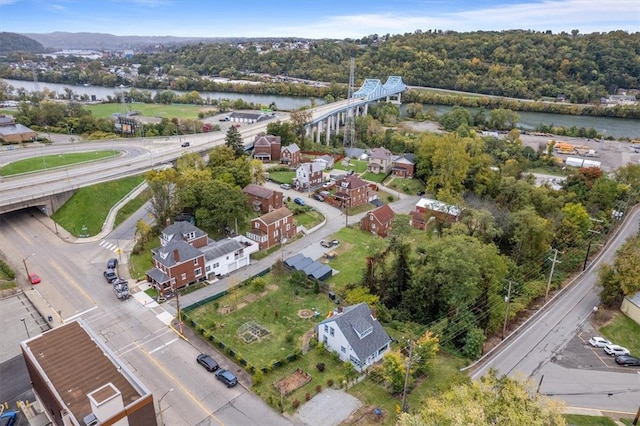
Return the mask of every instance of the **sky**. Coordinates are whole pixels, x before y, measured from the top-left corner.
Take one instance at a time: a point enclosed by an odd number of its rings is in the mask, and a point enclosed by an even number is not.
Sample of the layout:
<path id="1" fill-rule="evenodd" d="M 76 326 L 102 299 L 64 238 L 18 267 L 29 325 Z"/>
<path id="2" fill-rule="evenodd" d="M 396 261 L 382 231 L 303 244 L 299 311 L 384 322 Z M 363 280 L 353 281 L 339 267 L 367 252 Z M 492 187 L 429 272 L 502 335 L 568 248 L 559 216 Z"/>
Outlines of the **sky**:
<path id="1" fill-rule="evenodd" d="M 122 35 L 198 37 L 282 37 L 355 39 L 374 34 L 404 34 L 418 30 L 493 31 L 516 29 L 559 32 L 577 29 L 582 33 L 617 31 L 640 32 L 640 0 L 241 0 L 237 1 L 223 0 L 0 0 L 0 31 L 23 33 L 46 33 L 55 31 L 104 33 Z"/>

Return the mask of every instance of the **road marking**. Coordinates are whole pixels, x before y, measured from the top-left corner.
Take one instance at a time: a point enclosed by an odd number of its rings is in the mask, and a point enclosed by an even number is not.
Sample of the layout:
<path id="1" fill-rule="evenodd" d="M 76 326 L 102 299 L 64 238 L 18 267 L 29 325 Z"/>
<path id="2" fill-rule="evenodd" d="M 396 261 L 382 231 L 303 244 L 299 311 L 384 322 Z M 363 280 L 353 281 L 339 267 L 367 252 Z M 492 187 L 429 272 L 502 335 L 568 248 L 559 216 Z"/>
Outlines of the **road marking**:
<path id="1" fill-rule="evenodd" d="M 148 352 L 149 355 L 153 354 L 153 353 L 166 347 L 178 340 L 179 340 L 178 338 L 174 338 L 174 339 Z"/>
<path id="2" fill-rule="evenodd" d="M 66 273 L 66 271 L 53 262 L 49 262 L 50 265 L 66 278 L 68 282 L 69 282 L 82 294 L 90 301 L 95 305 L 97 305 L 96 301 L 92 299 L 90 295 L 81 287 L 77 284 L 73 278 Z"/>
<path id="3" fill-rule="evenodd" d="M 94 306 L 81 312 L 66 319 L 66 321 L 71 321 L 78 317 L 79 317 L 85 314 L 86 313 L 93 311 L 93 310 L 98 308 L 98 306 Z"/>

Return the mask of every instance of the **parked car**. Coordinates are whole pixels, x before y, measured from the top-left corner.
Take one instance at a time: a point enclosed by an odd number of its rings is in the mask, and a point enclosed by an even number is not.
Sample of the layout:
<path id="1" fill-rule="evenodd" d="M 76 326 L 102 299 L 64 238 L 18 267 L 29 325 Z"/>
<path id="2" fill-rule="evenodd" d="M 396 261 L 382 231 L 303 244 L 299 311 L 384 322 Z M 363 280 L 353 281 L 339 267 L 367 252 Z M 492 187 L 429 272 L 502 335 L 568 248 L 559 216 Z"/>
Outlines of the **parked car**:
<path id="1" fill-rule="evenodd" d="M 629 355 L 620 355 L 615 357 L 615 362 L 620 365 L 627 366 L 640 366 L 640 359 Z"/>
<path id="2" fill-rule="evenodd" d="M 29 280 L 32 285 L 34 285 L 40 283 L 41 281 L 40 277 L 36 274 L 34 273 L 30 273 L 29 276 Z"/>
<path id="3" fill-rule="evenodd" d="M 290 190 L 291 189 L 291 185 L 289 184 L 284 183 L 280 185 L 281 188 L 286 190 Z"/>
<path id="4" fill-rule="evenodd" d="M 425 195 L 425 191 L 418 191 L 417 194 L 417 196 L 421 196 Z"/>
<path id="5" fill-rule="evenodd" d="M 188 147 L 190 146 L 190 142 L 183 142 L 181 145 L 181 147 Z"/>
<path id="6" fill-rule="evenodd" d="M 589 339 L 589 342 L 591 346 L 596 347 L 601 347 L 603 348 L 604 346 L 612 344 L 613 343 L 601 337 L 594 336 Z"/>
<path id="7" fill-rule="evenodd" d="M 108 260 L 107 264 L 106 269 L 113 269 L 113 270 L 117 269 L 118 259 L 116 258 L 112 258 Z"/>
<path id="8" fill-rule="evenodd" d="M 324 197 L 322 195 L 318 194 L 314 194 L 313 197 L 316 200 L 322 202 L 324 202 Z"/>
<path id="9" fill-rule="evenodd" d="M 609 344 L 604 346 L 604 352 L 611 356 L 630 355 L 630 354 L 629 350 L 621 346 L 613 344 Z"/>
<path id="10" fill-rule="evenodd" d="M 198 355 L 197 360 L 198 364 L 202 365 L 207 371 L 212 372 L 213 372 L 219 369 L 219 365 L 218 364 L 210 355 L 202 353 L 203 354 Z"/>
<path id="11" fill-rule="evenodd" d="M 223 369 L 219 369 L 215 374 L 216 378 L 221 381 L 229 388 L 235 386 L 238 382 L 237 378 L 233 373 L 228 370 Z"/>
<path id="12" fill-rule="evenodd" d="M 107 282 L 110 284 L 117 280 L 118 278 L 117 274 L 114 269 L 108 269 L 104 271 L 103 274 Z"/>
<path id="13" fill-rule="evenodd" d="M 17 412 L 13 411 L 4 411 L 0 416 L 0 426 L 12 426 L 16 424 L 17 418 Z"/>
<path id="14" fill-rule="evenodd" d="M 299 197 L 295 197 L 293 201 L 297 204 L 301 206 L 305 206 L 306 205 L 305 201 L 301 198 Z"/>

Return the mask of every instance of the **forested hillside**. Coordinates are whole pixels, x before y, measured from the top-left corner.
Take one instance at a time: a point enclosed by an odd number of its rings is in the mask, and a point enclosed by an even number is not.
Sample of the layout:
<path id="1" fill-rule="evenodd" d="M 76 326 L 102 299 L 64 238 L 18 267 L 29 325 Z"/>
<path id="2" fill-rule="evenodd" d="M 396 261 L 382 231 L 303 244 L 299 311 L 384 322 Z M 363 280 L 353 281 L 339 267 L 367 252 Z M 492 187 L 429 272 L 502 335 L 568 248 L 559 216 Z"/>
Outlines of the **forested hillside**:
<path id="1" fill-rule="evenodd" d="M 45 51 L 42 45 L 36 41 L 30 38 L 16 33 L 4 32 L 0 32 L 0 54 L 4 54 L 18 52 L 39 53 Z"/>
<path id="2" fill-rule="evenodd" d="M 156 55 L 141 55 L 134 60 L 148 66 L 143 69 L 170 64 L 174 66 L 173 72 L 188 78 L 205 75 L 237 76 L 248 71 L 325 81 L 347 83 L 349 75 L 349 57 L 356 57 L 356 80 L 361 82 L 365 78 L 385 78 L 390 75 L 401 75 L 407 84 L 459 90 L 495 95 L 535 99 L 565 95 L 570 101 L 582 103 L 595 100 L 614 92 L 619 88 L 640 88 L 640 33 L 629 34 L 622 31 L 581 35 L 577 32 L 557 34 L 526 31 L 482 32 L 461 33 L 428 31 L 394 36 L 372 36 L 358 40 L 312 42 L 309 51 L 272 49 L 270 44 L 243 49 L 230 45 L 190 45 Z"/>

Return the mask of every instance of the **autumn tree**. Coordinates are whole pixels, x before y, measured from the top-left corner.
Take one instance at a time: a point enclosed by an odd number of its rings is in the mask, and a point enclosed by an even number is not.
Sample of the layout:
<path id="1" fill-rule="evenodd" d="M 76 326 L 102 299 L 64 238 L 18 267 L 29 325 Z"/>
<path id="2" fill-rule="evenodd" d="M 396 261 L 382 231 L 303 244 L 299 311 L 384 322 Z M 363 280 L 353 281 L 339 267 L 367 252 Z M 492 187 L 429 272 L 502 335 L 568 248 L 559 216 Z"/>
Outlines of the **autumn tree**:
<path id="1" fill-rule="evenodd" d="M 306 131 L 306 125 L 310 122 L 312 118 L 312 114 L 310 110 L 306 109 L 300 109 L 290 113 L 290 122 L 292 125 L 292 129 L 301 147 L 303 147 L 305 139 Z"/>
<path id="2" fill-rule="evenodd" d="M 496 370 L 492 370 L 478 381 L 456 385 L 448 390 L 426 398 L 415 413 L 402 413 L 397 424 L 401 426 L 454 425 L 466 425 L 485 426 L 517 424 L 539 426 L 565 426 L 566 422 L 563 416 L 564 402 L 541 395 L 535 391 L 535 385 L 531 380 L 518 377 L 512 378 L 507 376 L 497 377 Z"/>
<path id="3" fill-rule="evenodd" d="M 244 151 L 244 144 L 242 136 L 236 127 L 231 125 L 226 133 L 225 140 L 225 146 L 232 148 L 236 157 L 243 155 Z"/>
<path id="4" fill-rule="evenodd" d="M 154 217 L 155 221 L 158 226 L 163 226 L 177 211 L 177 196 L 175 190 L 176 184 L 178 180 L 178 174 L 174 168 L 169 168 L 162 170 L 152 170 L 146 173 L 145 177 L 151 193 L 150 207 L 150 212 Z"/>
<path id="5" fill-rule="evenodd" d="M 603 288 L 601 295 L 602 303 L 606 306 L 611 307 L 618 306 L 622 301 L 623 297 L 635 294 L 640 290 L 640 282 L 637 277 L 640 276 L 640 235 L 636 235 L 631 237 L 617 250 L 613 265 L 604 264 L 599 273 L 600 284 Z"/>

